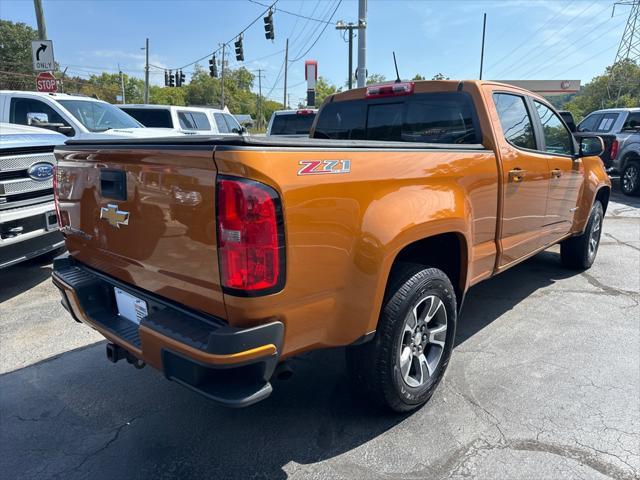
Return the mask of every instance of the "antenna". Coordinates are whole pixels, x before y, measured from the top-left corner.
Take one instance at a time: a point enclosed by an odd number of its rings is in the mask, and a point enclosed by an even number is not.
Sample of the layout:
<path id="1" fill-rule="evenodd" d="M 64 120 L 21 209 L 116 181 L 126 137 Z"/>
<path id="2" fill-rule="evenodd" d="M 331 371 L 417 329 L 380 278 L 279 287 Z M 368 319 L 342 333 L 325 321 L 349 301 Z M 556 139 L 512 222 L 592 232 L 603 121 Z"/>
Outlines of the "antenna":
<path id="1" fill-rule="evenodd" d="M 400 75 L 399 75 L 397 62 L 396 60 L 395 51 L 393 51 L 393 56 L 394 64 L 396 72 L 397 77 L 395 81 L 395 83 L 401 83 Z"/>

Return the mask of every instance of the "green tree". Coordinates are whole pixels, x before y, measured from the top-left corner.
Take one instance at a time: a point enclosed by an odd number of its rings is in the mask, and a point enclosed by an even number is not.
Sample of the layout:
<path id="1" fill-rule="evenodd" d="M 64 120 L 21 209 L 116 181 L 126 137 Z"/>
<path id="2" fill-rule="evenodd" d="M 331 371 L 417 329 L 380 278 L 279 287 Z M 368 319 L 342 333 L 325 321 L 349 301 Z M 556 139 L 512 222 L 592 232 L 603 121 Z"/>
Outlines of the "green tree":
<path id="1" fill-rule="evenodd" d="M 420 74 L 416 74 L 412 79 L 412 81 L 419 81 L 426 80 L 426 78 Z"/>
<path id="2" fill-rule="evenodd" d="M 168 105 L 175 105 L 182 106 L 186 105 L 186 95 L 187 87 L 178 87 L 168 88 L 157 86 L 151 86 L 149 92 L 149 101 L 151 104 Z M 134 103 L 129 101 L 127 96 L 127 103 Z"/>
<path id="3" fill-rule="evenodd" d="M 316 105 L 319 106 L 324 100 L 328 96 L 340 90 L 334 85 L 329 83 L 326 78 L 320 76 L 317 81 L 316 86 Z"/>
<path id="4" fill-rule="evenodd" d="M 372 74 L 367 77 L 366 81 L 366 85 L 369 85 L 383 83 L 386 81 L 386 77 L 384 75 L 380 74 Z"/>
<path id="5" fill-rule="evenodd" d="M 35 89 L 35 75 L 33 71 L 31 52 L 31 40 L 38 40 L 38 32 L 31 27 L 23 23 L 16 23 L 6 20 L 0 20 L 0 88 L 6 89 L 31 90 Z"/>
<path id="6" fill-rule="evenodd" d="M 563 107 L 572 112 L 577 122 L 594 110 L 605 108 L 626 107 L 636 107 L 640 105 L 640 66 L 631 60 L 625 60 L 606 68 L 605 74 L 596 77 L 583 87 L 579 93 Z"/>
<path id="7" fill-rule="evenodd" d="M 445 77 L 442 73 L 438 73 L 432 77 L 432 80 L 447 80 L 451 79 L 449 77 Z"/>

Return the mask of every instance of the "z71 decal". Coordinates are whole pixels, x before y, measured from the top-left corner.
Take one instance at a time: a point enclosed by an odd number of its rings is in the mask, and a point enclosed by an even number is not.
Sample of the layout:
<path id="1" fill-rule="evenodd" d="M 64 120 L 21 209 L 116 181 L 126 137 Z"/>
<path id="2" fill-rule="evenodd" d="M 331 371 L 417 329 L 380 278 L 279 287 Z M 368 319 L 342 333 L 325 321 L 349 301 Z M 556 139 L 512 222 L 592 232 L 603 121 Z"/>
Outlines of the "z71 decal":
<path id="1" fill-rule="evenodd" d="M 298 175 L 308 175 L 331 174 L 343 174 L 350 173 L 350 160 L 303 160 L 298 163 L 302 166 L 298 171 Z"/>

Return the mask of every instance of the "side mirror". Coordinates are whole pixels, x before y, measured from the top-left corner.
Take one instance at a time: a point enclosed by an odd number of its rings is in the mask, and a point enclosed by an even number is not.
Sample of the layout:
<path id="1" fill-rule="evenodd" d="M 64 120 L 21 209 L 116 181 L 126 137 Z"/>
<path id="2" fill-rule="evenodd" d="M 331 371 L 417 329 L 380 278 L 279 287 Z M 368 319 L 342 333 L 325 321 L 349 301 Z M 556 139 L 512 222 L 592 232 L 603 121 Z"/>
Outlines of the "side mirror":
<path id="1" fill-rule="evenodd" d="M 585 136 L 580 139 L 580 143 L 578 157 L 599 156 L 603 154 L 604 150 L 604 143 L 601 137 L 597 136 Z"/>
<path id="2" fill-rule="evenodd" d="M 49 124 L 49 119 L 48 114 L 39 112 L 28 112 L 27 115 L 27 124 L 31 126 L 40 126 L 43 124 Z"/>

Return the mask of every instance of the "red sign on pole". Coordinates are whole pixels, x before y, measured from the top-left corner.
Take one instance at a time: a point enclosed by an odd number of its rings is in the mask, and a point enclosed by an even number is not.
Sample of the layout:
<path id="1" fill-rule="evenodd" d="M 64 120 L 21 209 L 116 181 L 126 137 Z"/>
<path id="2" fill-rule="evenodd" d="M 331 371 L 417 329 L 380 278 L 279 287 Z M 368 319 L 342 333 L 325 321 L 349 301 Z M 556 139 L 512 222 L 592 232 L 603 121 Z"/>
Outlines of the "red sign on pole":
<path id="1" fill-rule="evenodd" d="M 55 77 L 52 73 L 48 72 L 40 72 L 37 76 L 36 83 L 37 91 L 40 92 L 53 93 L 57 92 L 57 82 Z"/>

